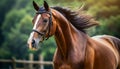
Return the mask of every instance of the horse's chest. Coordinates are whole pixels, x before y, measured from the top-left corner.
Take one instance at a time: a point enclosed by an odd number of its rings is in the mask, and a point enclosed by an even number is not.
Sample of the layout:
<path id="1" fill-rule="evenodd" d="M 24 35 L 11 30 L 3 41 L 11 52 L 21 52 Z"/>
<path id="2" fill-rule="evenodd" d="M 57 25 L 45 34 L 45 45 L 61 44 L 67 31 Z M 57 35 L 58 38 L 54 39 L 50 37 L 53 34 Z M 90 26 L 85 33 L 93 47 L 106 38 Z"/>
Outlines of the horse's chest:
<path id="1" fill-rule="evenodd" d="M 75 63 L 75 62 L 71 60 L 72 61 L 67 61 L 59 60 L 58 58 L 58 60 L 54 62 L 54 69 L 83 69 L 83 64 L 81 63 Z"/>
<path id="2" fill-rule="evenodd" d="M 63 58 L 60 53 L 56 53 L 53 60 L 54 60 L 54 68 L 57 69 L 82 69 L 83 68 L 83 64 L 80 59 L 80 56 L 77 55 L 72 53 L 73 54 L 69 54 L 66 59 Z"/>

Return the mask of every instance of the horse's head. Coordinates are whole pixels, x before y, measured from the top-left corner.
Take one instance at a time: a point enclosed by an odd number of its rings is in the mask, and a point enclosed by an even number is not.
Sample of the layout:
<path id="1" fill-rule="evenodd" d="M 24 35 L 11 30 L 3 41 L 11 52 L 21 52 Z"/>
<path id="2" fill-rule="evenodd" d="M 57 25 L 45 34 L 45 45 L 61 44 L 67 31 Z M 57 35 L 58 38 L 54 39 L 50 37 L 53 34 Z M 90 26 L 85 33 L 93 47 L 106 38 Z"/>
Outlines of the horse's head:
<path id="1" fill-rule="evenodd" d="M 30 49 L 36 49 L 39 43 L 40 41 L 41 43 L 44 39 L 48 39 L 52 34 L 53 36 L 54 31 L 52 30 L 56 28 L 55 27 L 53 24 L 52 12 L 46 1 L 44 1 L 44 6 L 43 7 L 39 7 L 33 0 L 33 5 L 35 9 L 37 12 L 34 18 L 33 17 L 33 22 L 32 20 L 34 27 L 33 25 L 33 29 L 28 40 L 28 45 Z M 53 27 L 55 28 L 52 28 Z"/>

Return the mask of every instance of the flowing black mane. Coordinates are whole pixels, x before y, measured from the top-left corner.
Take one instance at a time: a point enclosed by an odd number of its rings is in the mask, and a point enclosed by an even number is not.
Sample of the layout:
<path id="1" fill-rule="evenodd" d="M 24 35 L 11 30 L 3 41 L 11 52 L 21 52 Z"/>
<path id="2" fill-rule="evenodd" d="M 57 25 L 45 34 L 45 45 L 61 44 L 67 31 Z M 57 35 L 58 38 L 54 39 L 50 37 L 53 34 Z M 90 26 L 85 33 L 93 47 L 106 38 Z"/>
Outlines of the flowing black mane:
<path id="1" fill-rule="evenodd" d="M 77 28 L 79 30 L 83 32 L 85 32 L 84 28 L 85 29 L 99 24 L 98 23 L 98 22 L 94 20 L 94 18 L 86 14 L 78 12 L 72 11 L 71 10 L 67 8 L 57 7 L 51 7 L 54 9 L 58 11 L 64 16 L 67 18 L 65 19 L 68 19 L 71 23 L 71 24 Z"/>

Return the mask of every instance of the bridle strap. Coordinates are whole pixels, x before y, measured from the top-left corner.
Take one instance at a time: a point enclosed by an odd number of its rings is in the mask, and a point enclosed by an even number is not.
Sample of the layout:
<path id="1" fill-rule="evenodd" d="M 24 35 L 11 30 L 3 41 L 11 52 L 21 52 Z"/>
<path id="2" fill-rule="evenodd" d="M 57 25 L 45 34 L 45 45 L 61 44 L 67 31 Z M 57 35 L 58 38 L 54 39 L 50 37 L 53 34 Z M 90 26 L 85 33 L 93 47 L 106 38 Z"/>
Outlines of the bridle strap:
<path id="1" fill-rule="evenodd" d="M 52 23 L 52 15 L 51 11 L 47 12 L 43 11 L 44 12 L 40 11 L 42 12 L 38 11 L 37 14 L 48 13 L 50 15 L 48 27 L 46 31 L 47 32 L 40 32 L 34 29 L 32 31 L 37 33 L 42 36 L 43 36 L 43 40 L 45 36 L 48 31 L 48 38 L 47 36 L 46 40 L 49 39 L 50 35 L 50 30 Z"/>
<path id="2" fill-rule="evenodd" d="M 37 33 L 42 36 L 45 34 L 42 32 L 36 31 L 38 30 L 33 29 L 32 31 Z"/>
<path id="3" fill-rule="evenodd" d="M 48 14 L 50 15 L 48 28 L 48 38 L 47 36 L 46 40 L 49 39 L 50 35 L 50 30 L 52 23 L 52 15 L 51 10 Z"/>

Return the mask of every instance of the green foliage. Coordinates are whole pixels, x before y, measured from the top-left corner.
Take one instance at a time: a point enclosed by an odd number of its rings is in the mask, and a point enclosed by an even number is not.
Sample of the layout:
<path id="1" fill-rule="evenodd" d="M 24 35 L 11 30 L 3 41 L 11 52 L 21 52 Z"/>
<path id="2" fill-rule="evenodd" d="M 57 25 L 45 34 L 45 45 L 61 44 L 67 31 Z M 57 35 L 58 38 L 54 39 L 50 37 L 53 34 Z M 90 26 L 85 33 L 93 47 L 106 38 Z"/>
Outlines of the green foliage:
<path id="1" fill-rule="evenodd" d="M 100 24 L 101 25 L 90 29 L 88 30 L 90 30 L 89 33 L 91 35 L 93 35 L 100 34 L 98 35 L 102 34 L 100 35 L 105 34 L 112 35 L 117 37 L 120 38 L 119 33 L 120 35 L 119 30 L 119 25 L 120 27 L 119 23 L 120 24 L 119 18 L 120 14 L 120 9 L 119 11 L 120 4 L 119 0 L 106 0 L 108 1 L 102 0 L 97 1 L 95 0 L 86 0 L 86 4 L 88 4 L 86 6 L 88 10 L 88 12 L 86 13 L 94 15 L 96 17 Z"/>
<path id="2" fill-rule="evenodd" d="M 5 51 L 8 50 L 4 47 L 2 48 L 0 48 L 0 58 L 4 59 L 9 57 L 11 54 L 10 55 L 9 51 Z"/>
<path id="3" fill-rule="evenodd" d="M 1 0 L 0 3 L 0 31 L 3 31 L 1 29 L 3 21 L 5 20 L 5 17 L 6 13 L 10 12 L 9 11 L 9 9 L 10 11 L 13 6 L 15 2 L 15 0 Z M 2 34 L 0 34 L 0 39 L 1 37 L 0 42 L 0 47 L 1 45 L 4 41 L 3 40 L 4 38 Z"/>
<path id="4" fill-rule="evenodd" d="M 5 45 L 8 49 L 8 50 L 11 54 L 12 55 L 8 57 L 10 58 L 12 56 L 14 56 L 18 58 L 25 58 L 26 55 L 24 54 L 27 54 L 26 46 L 26 42 L 28 37 L 27 35 L 29 34 L 31 30 L 30 30 L 32 27 L 33 26 L 29 23 L 31 23 L 31 18 L 32 20 L 31 16 L 27 15 L 26 16 L 19 21 L 19 22 L 14 25 L 14 27 L 11 27 L 10 32 L 9 30 L 7 31 L 6 29 L 6 32 L 10 33 L 8 34 L 7 35 L 5 41 L 3 45 L 4 47 Z"/>
<path id="5" fill-rule="evenodd" d="M 6 15 L 5 20 L 3 23 L 2 27 L 3 28 L 1 29 L 6 31 L 3 31 L 3 35 L 7 36 L 8 34 L 11 30 L 11 28 L 15 27 L 16 24 L 19 23 L 22 18 L 26 15 L 26 11 L 24 10 L 19 10 L 19 12 L 18 14 L 18 10 L 12 10 Z"/>
<path id="6" fill-rule="evenodd" d="M 116 15 L 120 14 L 120 9 L 119 11 L 120 4 L 119 0 L 106 0 L 108 1 L 102 0 L 97 1 L 95 0 L 88 0 L 86 1 L 87 5 L 85 6 L 87 6 L 89 11 L 87 12 L 91 14 L 92 14 L 98 18 L 104 18 L 102 17 L 107 18 L 109 18 L 112 14 L 112 16 L 116 16 Z"/>
<path id="7" fill-rule="evenodd" d="M 100 27 L 97 28 L 97 32 L 95 33 L 103 34 L 107 34 L 115 36 L 120 38 L 120 34 L 119 36 L 120 32 L 119 33 L 120 28 L 120 15 L 116 15 L 118 16 L 111 16 L 110 18 L 106 19 L 100 19 L 101 24 Z"/>

